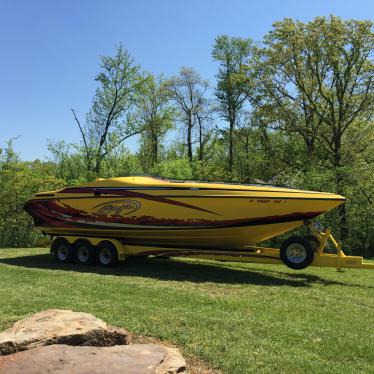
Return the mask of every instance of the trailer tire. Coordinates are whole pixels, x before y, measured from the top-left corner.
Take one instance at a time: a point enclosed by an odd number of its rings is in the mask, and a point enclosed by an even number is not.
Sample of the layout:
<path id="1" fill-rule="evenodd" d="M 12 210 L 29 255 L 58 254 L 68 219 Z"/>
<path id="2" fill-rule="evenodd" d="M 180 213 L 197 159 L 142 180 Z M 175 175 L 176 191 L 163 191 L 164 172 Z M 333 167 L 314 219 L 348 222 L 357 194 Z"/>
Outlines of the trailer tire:
<path id="1" fill-rule="evenodd" d="M 281 246 L 280 251 L 280 257 L 284 264 L 290 268 L 296 270 L 300 270 L 305 268 L 309 266 L 313 262 L 314 256 L 314 249 L 307 239 L 303 237 L 299 236 L 292 236 L 284 241 Z"/>
<path id="2" fill-rule="evenodd" d="M 62 263 L 66 263 L 73 262 L 75 256 L 75 252 L 74 248 L 66 239 L 62 238 L 58 238 L 52 242 L 51 249 L 52 254 L 53 253 L 54 257 L 58 262 Z"/>
<path id="3" fill-rule="evenodd" d="M 88 240 L 80 239 L 74 243 L 75 253 L 75 259 L 77 263 L 85 265 L 93 264 L 95 261 L 95 252 L 94 248 Z"/>
<path id="4" fill-rule="evenodd" d="M 97 247 L 97 260 L 100 265 L 104 267 L 113 267 L 117 265 L 118 263 L 118 253 L 117 249 L 114 244 L 108 241 L 104 241 L 99 243 Z"/>

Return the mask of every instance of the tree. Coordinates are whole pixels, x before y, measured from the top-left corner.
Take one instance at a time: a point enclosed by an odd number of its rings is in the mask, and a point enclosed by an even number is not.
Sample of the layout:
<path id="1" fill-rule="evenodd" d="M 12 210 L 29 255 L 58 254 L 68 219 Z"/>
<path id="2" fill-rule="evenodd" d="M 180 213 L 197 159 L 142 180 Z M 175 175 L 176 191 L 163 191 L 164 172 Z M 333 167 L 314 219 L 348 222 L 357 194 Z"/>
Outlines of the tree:
<path id="1" fill-rule="evenodd" d="M 319 17 L 306 24 L 290 19 L 275 23 L 273 30 L 266 35 L 257 85 L 262 89 L 263 99 L 260 105 L 273 124 L 278 122 L 280 128 L 288 133 L 297 133 L 303 137 L 309 151 L 313 151 L 317 141 L 323 155 L 327 157 L 327 166 L 332 167 L 335 173 L 336 192 L 343 195 L 345 182 L 344 171 L 352 154 L 348 151 L 353 148 L 360 152 L 361 146 L 359 142 L 371 118 L 374 107 L 374 66 L 373 61 L 374 35 L 372 30 L 373 24 L 369 21 L 343 20 L 334 16 L 329 18 Z M 345 240 L 348 234 L 348 227 L 345 204 L 339 207 L 341 239 Z"/>
<path id="2" fill-rule="evenodd" d="M 248 96 L 248 82 L 236 78 L 236 75 L 241 73 L 242 65 L 250 59 L 254 49 L 251 39 L 247 39 L 232 37 L 225 35 L 221 35 L 216 38 L 212 53 L 213 59 L 219 63 L 219 70 L 217 76 L 217 86 L 215 90 L 215 95 L 218 101 L 218 111 L 222 118 L 229 123 L 229 159 L 228 166 L 230 173 L 233 167 L 234 145 L 234 130 L 237 123 L 246 100 Z"/>
<path id="3" fill-rule="evenodd" d="M 198 73 L 192 69 L 183 67 L 178 76 L 173 76 L 169 81 L 167 86 L 170 96 L 175 103 L 179 113 L 179 117 L 181 121 L 186 127 L 187 141 L 186 140 L 188 158 L 191 164 L 193 160 L 193 129 L 196 123 L 197 116 L 202 113 L 202 103 L 204 100 L 204 96 L 209 86 L 208 81 L 202 79 Z"/>
<path id="4" fill-rule="evenodd" d="M 154 166 L 159 160 L 160 143 L 167 133 L 174 125 L 175 110 L 171 105 L 169 92 L 166 87 L 166 81 L 160 77 L 156 79 L 150 74 L 144 83 L 142 92 L 139 97 L 137 104 L 137 120 L 140 126 L 144 131 L 142 134 L 142 143 L 144 150 L 150 157 L 150 167 Z"/>
<path id="5" fill-rule="evenodd" d="M 201 161 L 205 161 L 210 148 L 214 143 L 216 138 L 214 134 L 214 129 L 212 125 L 214 118 L 214 114 L 216 110 L 215 106 L 213 105 L 211 101 L 203 97 L 198 104 L 199 108 L 195 112 L 195 122 L 197 126 L 198 160 Z"/>
<path id="6" fill-rule="evenodd" d="M 52 164 L 54 168 L 54 174 L 56 178 L 67 181 L 66 182 L 70 185 L 85 181 L 87 164 L 86 163 L 86 153 L 84 147 L 78 144 L 67 143 L 63 140 L 57 141 L 50 141 L 47 142 L 47 147 L 52 156 Z"/>
<path id="7" fill-rule="evenodd" d="M 134 61 L 126 49 L 120 44 L 116 49 L 114 57 L 108 56 L 101 57 L 101 72 L 97 75 L 95 79 L 99 84 L 92 102 L 91 109 L 86 118 L 86 124 L 82 126 L 74 109 L 71 109 L 80 131 L 85 151 L 86 164 L 88 172 L 94 172 L 95 175 L 99 175 L 102 161 L 107 155 L 125 140 L 134 135 L 139 133 L 143 130 L 138 127 L 133 117 L 136 101 L 144 79 L 141 77 L 138 66 L 134 64 Z"/>
<path id="8" fill-rule="evenodd" d="M 63 181 L 58 179 L 53 176 L 53 164 L 37 160 L 29 162 L 21 161 L 18 155 L 13 148 L 14 139 L 9 141 L 0 154 L 0 247 L 22 247 L 34 245 L 40 234 L 33 229 L 32 219 L 23 211 L 22 206 L 29 197 L 36 192 L 52 190 L 63 187 Z"/>

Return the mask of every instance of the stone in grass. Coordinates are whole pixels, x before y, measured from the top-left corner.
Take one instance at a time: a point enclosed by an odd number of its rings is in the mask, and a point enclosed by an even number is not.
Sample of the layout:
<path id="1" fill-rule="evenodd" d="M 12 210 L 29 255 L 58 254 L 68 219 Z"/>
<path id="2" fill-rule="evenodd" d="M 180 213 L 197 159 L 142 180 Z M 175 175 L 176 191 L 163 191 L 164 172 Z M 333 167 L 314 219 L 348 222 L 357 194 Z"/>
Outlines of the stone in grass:
<path id="1" fill-rule="evenodd" d="M 168 374 L 185 373 L 186 365 L 184 360 L 177 349 L 162 346 L 154 344 L 135 344 L 133 345 L 127 345 L 108 347 L 74 347 L 66 345 L 51 345 L 0 357 L 0 373 L 27 374 L 66 373 L 73 374 L 118 374 L 122 373 L 129 374 Z"/>
<path id="2" fill-rule="evenodd" d="M 129 344 L 129 334 L 125 330 L 109 326 L 103 321 L 88 313 L 76 312 L 66 310 L 50 309 L 33 315 L 17 322 L 10 328 L 0 333 L 0 355 L 6 355 L 46 345 L 59 344 L 63 344 L 75 346 L 111 346 L 125 344 Z"/>

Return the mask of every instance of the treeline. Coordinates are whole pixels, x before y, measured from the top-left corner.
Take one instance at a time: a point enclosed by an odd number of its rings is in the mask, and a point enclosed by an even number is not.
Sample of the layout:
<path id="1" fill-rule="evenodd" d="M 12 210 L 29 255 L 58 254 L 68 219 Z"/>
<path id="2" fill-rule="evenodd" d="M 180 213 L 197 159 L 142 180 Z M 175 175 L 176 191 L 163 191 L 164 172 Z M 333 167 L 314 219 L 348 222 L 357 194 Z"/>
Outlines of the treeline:
<path id="1" fill-rule="evenodd" d="M 183 67 L 178 75 L 170 77 L 155 76 L 142 70 L 122 45 L 117 46 L 114 56 L 101 57 L 100 71 L 96 77 L 98 87 L 93 97 L 90 111 L 83 117 L 72 108 L 72 120 L 80 131 L 81 142 L 69 145 L 63 140 L 48 144 L 51 161 L 22 162 L 14 151 L 11 143 L 4 147 L 0 156 L 0 246 L 34 245 L 38 235 L 32 232 L 30 219 L 20 209 L 21 203 L 35 191 L 52 189 L 97 178 L 143 173 L 176 179 L 216 180 L 249 183 L 264 182 L 308 189 L 336 192 L 348 197 L 348 203 L 322 218 L 336 229 L 348 252 L 374 257 L 374 144 L 373 112 L 374 106 L 374 43 L 373 24 L 369 21 L 345 20 L 332 16 L 328 18 L 319 17 L 308 23 L 286 19 L 276 23 L 259 45 L 248 39 L 223 35 L 216 38 L 211 55 L 218 66 L 215 82 L 207 82 L 195 69 Z M 138 152 L 131 152 L 123 145 L 126 139 L 138 139 Z"/>

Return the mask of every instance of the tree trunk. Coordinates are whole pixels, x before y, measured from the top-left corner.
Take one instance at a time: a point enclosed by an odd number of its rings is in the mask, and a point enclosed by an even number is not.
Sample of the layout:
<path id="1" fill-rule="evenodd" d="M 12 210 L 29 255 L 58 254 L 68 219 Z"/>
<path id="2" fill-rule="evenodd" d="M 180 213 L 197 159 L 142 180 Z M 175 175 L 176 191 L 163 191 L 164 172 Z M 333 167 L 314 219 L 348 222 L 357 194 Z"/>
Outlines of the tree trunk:
<path id="1" fill-rule="evenodd" d="M 188 156 L 189 161 L 191 164 L 193 160 L 192 145 L 192 118 L 191 113 L 189 113 L 188 118 L 187 138 Z"/>
<path id="2" fill-rule="evenodd" d="M 349 233 L 347 216 L 346 207 L 345 203 L 344 203 L 338 207 L 339 219 L 340 238 L 343 243 L 347 240 Z M 343 181 L 344 179 L 341 173 L 340 169 L 336 170 L 336 190 L 339 195 L 341 195 L 344 193 L 343 188 Z"/>
<path id="3" fill-rule="evenodd" d="M 86 168 L 87 176 L 89 177 L 92 172 L 93 164 L 93 160 L 91 154 L 88 154 L 87 152 L 86 157 Z"/>
<path id="4" fill-rule="evenodd" d="M 304 138 L 307 150 L 309 157 L 314 155 L 314 139 L 312 137 L 306 136 Z"/>
<path id="5" fill-rule="evenodd" d="M 344 192 L 343 188 L 344 178 L 342 174 L 341 167 L 341 140 L 337 134 L 334 143 L 334 157 L 335 177 L 335 181 L 337 194 L 342 195 Z M 340 238 L 343 243 L 347 240 L 349 233 L 347 216 L 346 207 L 344 203 L 339 206 L 338 210 L 339 216 L 339 220 Z"/>
<path id="6" fill-rule="evenodd" d="M 204 146 L 203 142 L 202 125 L 200 117 L 199 120 L 199 160 L 202 161 L 203 161 L 204 155 Z"/>
<path id="7" fill-rule="evenodd" d="M 247 181 L 251 180 L 250 179 L 250 157 L 249 140 L 249 136 L 248 134 L 246 135 L 245 150 L 247 158 L 247 163 L 246 167 L 247 171 Z"/>
<path id="8" fill-rule="evenodd" d="M 154 135 L 152 141 L 152 165 L 153 165 L 157 164 L 158 160 L 158 139 L 157 135 Z"/>
<path id="9" fill-rule="evenodd" d="M 230 173 L 232 172 L 233 168 L 233 157 L 234 149 L 233 134 L 234 130 L 235 120 L 233 117 L 231 120 L 230 118 L 229 137 L 229 163 L 228 168 Z"/>
<path id="10" fill-rule="evenodd" d="M 94 172 L 95 172 L 95 176 L 97 177 L 101 176 L 99 175 L 100 173 L 101 167 L 102 157 L 100 153 L 98 153 L 96 157 Z M 91 171 L 90 169 L 89 172 Z"/>

